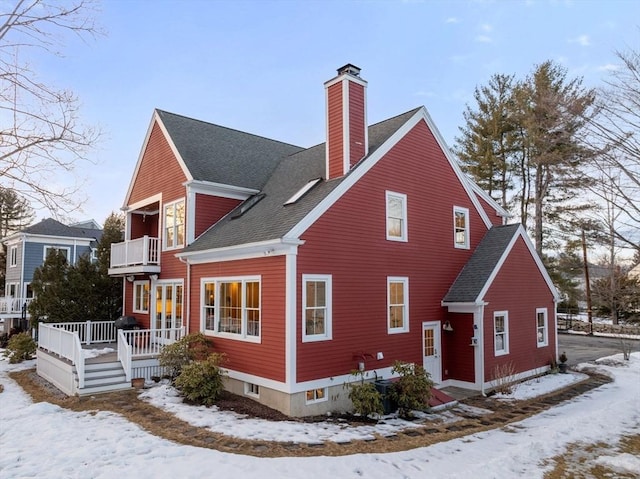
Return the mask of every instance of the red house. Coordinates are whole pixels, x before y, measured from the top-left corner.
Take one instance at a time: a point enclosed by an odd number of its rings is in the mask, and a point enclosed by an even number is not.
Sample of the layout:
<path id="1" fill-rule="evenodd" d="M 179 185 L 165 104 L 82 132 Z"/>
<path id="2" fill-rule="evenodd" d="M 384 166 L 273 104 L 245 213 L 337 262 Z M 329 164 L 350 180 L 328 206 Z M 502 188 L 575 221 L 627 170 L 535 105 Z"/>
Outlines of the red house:
<path id="1" fill-rule="evenodd" d="M 556 357 L 556 290 L 521 225 L 505 225 L 507 213 L 464 175 L 423 106 L 367 127 L 366 86 L 358 67 L 348 64 L 325 84 L 327 111 L 327 142 L 307 149 L 158 110 L 154 114 L 125 200 L 126 242 L 114 246 L 110 274 L 126 277 L 124 311 L 148 327 L 159 330 L 184 326 L 188 332 L 202 332 L 212 339 L 215 350 L 227 353 L 228 390 L 249 396 L 295 417 L 350 408 L 344 383 L 352 380 L 351 371 L 360 367 L 371 377 L 389 378 L 394 360 L 423 364 L 437 385 L 485 390 L 491 388 L 496 367 L 511 365 L 520 378 L 542 373 Z"/>

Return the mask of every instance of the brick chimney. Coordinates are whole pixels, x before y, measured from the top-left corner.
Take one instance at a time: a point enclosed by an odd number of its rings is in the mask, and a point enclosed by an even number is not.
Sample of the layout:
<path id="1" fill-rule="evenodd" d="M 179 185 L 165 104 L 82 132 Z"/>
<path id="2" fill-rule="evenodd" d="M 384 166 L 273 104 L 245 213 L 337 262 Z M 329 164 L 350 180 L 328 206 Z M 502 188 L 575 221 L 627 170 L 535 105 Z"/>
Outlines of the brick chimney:
<path id="1" fill-rule="evenodd" d="M 366 90 L 367 82 L 360 78 L 360 68 L 348 63 L 337 70 L 338 75 L 325 83 L 327 116 L 326 178 L 331 179 L 345 175 L 355 164 L 368 154 L 368 139 L 366 109 Z"/>

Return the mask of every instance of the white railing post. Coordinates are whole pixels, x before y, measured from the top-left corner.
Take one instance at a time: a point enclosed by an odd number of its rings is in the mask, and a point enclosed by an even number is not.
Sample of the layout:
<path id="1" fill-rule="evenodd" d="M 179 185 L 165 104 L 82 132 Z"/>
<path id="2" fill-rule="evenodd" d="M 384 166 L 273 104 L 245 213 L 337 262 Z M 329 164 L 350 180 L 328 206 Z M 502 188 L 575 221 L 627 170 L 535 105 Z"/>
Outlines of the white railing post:
<path id="1" fill-rule="evenodd" d="M 146 234 L 143 237 L 143 254 L 142 263 L 143 265 L 147 265 L 149 260 L 149 238 Z"/>
<path id="2" fill-rule="evenodd" d="M 86 336 L 85 341 L 87 345 L 91 344 L 92 340 L 92 322 L 89 320 L 87 320 L 86 323 Z"/>
<path id="3" fill-rule="evenodd" d="M 125 373 L 125 377 L 126 381 L 131 381 L 132 358 L 131 345 L 128 344 L 127 339 L 122 328 L 118 332 L 117 345 L 118 355 L 118 359 L 121 363 Z"/>

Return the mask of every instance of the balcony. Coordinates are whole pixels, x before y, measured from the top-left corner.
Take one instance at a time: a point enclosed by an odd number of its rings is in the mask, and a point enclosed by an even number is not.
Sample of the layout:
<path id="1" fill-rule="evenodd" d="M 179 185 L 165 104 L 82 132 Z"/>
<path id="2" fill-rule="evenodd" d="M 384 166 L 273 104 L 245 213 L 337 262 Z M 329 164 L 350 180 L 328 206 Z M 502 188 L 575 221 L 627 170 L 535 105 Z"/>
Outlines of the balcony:
<path id="1" fill-rule="evenodd" d="M 143 237 L 119 243 L 115 243 L 111 245 L 111 256 L 110 267 L 108 271 L 109 275 L 118 276 L 133 274 L 156 274 L 160 272 L 160 242 L 159 238 L 144 236 Z"/>

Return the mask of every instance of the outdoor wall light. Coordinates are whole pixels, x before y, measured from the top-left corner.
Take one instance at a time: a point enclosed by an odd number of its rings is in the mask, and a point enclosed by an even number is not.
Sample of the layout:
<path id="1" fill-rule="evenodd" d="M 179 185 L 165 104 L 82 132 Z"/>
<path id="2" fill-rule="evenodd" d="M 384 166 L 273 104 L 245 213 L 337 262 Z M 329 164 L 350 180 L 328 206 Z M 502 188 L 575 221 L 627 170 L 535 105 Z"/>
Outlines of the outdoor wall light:
<path id="1" fill-rule="evenodd" d="M 443 329 L 444 331 L 453 332 L 453 328 L 449 321 L 447 319 L 443 325 Z"/>

